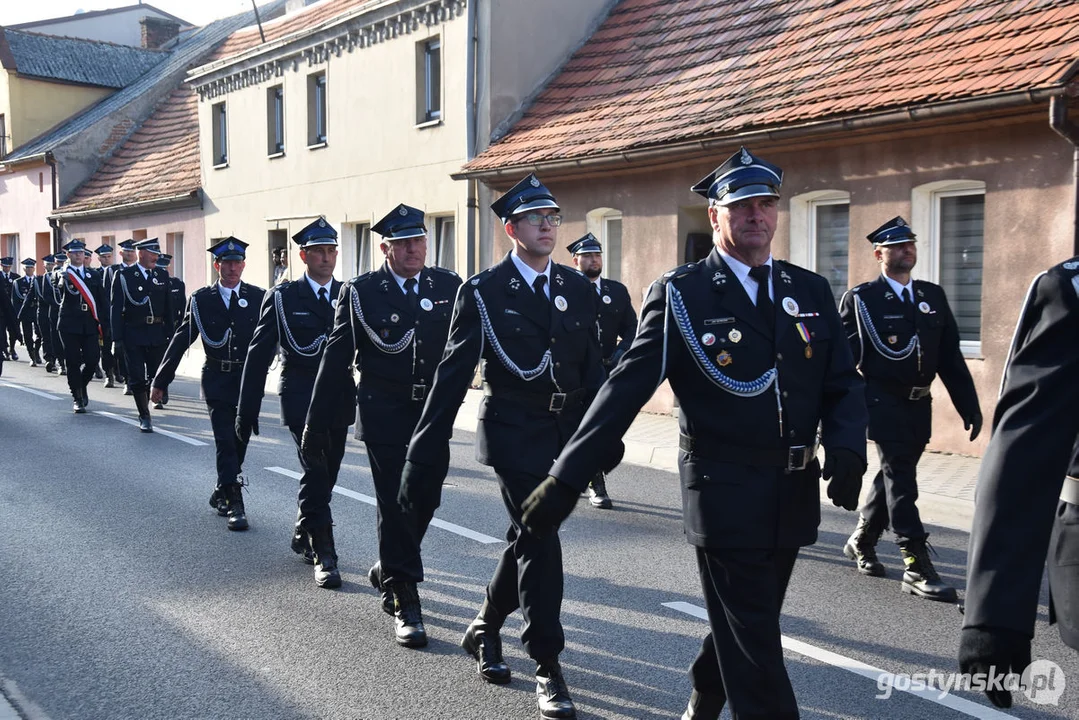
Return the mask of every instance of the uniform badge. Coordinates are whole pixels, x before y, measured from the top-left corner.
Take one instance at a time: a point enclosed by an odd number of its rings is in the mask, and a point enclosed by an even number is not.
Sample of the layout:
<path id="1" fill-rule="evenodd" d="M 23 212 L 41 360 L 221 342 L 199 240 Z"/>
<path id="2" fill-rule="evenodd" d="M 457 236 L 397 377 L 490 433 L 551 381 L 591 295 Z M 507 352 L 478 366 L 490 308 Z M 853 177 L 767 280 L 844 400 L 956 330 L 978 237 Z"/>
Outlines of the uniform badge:
<path id="1" fill-rule="evenodd" d="M 745 148 L 742 148 L 740 159 L 743 165 L 748 165 L 752 164 L 752 156 L 747 152 Z"/>
<path id="2" fill-rule="evenodd" d="M 1079 268 L 1079 262 L 1071 261 L 1062 264 L 1062 269 L 1069 271 L 1073 271 Z"/>
<path id="3" fill-rule="evenodd" d="M 143 286 L 138 286 L 138 291 L 142 292 L 144 290 Z"/>
<path id="4" fill-rule="evenodd" d="M 423 310 L 427 311 L 431 311 L 434 306 L 433 302 L 428 298 L 422 298 L 420 301 L 420 306 Z"/>
<path id="5" fill-rule="evenodd" d="M 719 366 L 724 367 L 729 366 L 732 362 L 732 357 L 729 352 L 724 350 L 716 356 L 717 362 Z"/>
<path id="6" fill-rule="evenodd" d="M 560 286 L 564 285 L 564 281 L 561 275 L 557 273 L 554 277 L 555 283 Z"/>
<path id="7" fill-rule="evenodd" d="M 931 309 L 927 302 L 924 301 L 919 303 L 918 308 L 923 313 L 929 313 Z"/>
<path id="8" fill-rule="evenodd" d="M 780 270 L 780 276 L 782 280 L 783 280 L 785 284 L 791 284 L 791 279 L 789 275 L 785 270 Z"/>
<path id="9" fill-rule="evenodd" d="M 728 339 L 730 342 L 737 343 L 742 339 L 742 335 L 741 331 L 736 328 L 732 328 L 728 334 Z"/>
<path id="10" fill-rule="evenodd" d="M 887 341 L 888 343 L 893 345 L 897 343 L 899 338 L 895 335 L 891 335 L 887 337 Z"/>
<path id="11" fill-rule="evenodd" d="M 782 301 L 782 307 L 787 314 L 791 316 L 797 316 L 799 312 L 799 306 L 797 302 L 794 298 L 787 296 Z"/>
<path id="12" fill-rule="evenodd" d="M 607 305 L 611 304 L 612 300 L 610 296 L 609 295 L 606 295 L 602 296 L 602 302 Z"/>
<path id="13" fill-rule="evenodd" d="M 521 287 L 521 283 L 519 279 L 515 277 L 512 277 L 509 282 L 509 285 L 512 290 L 517 291 Z"/>
<path id="14" fill-rule="evenodd" d="M 381 339 L 386 340 L 388 339 L 390 334 L 389 330 L 384 328 L 385 329 L 380 330 L 379 333 Z"/>
<path id="15" fill-rule="evenodd" d="M 718 286 L 725 284 L 727 278 L 725 274 L 722 270 L 717 270 L 714 274 L 712 280 L 713 284 Z"/>
<path id="16" fill-rule="evenodd" d="M 706 346 L 710 346 L 714 344 L 716 339 L 715 335 L 711 333 L 705 333 L 701 339 L 702 344 Z"/>
<path id="17" fill-rule="evenodd" d="M 813 351 L 811 345 L 806 345 L 804 351 L 804 355 L 806 359 L 811 359 L 813 355 Z"/>
<path id="18" fill-rule="evenodd" d="M 320 217 L 318 224 L 319 227 L 322 228 L 326 227 L 326 223 L 324 219 Z"/>
<path id="19" fill-rule="evenodd" d="M 399 322 L 400 318 L 400 317 L 397 313 L 393 313 L 390 317 L 390 321 L 394 323 L 395 323 Z"/>
<path id="20" fill-rule="evenodd" d="M 398 212 L 402 217 L 407 216 L 408 212 L 407 211 L 404 207 L 400 207 Z"/>
<path id="21" fill-rule="evenodd" d="M 335 310 L 336 310 L 338 303 L 338 302 L 337 298 L 335 298 L 330 301 L 331 308 Z"/>
<path id="22" fill-rule="evenodd" d="M 473 278 L 470 283 L 474 286 L 478 286 L 480 281 L 479 278 Z"/>
<path id="23" fill-rule="evenodd" d="M 886 291 L 884 295 L 885 299 L 886 299 L 890 300 L 895 298 L 895 294 L 890 291 Z"/>
<path id="24" fill-rule="evenodd" d="M 556 296 L 554 304 L 559 311 L 565 311 L 568 307 L 568 303 L 563 296 Z"/>
<path id="25" fill-rule="evenodd" d="M 239 307 L 244 308 L 248 307 L 248 302 L 245 298 L 240 298 L 237 303 Z"/>
<path id="26" fill-rule="evenodd" d="M 530 183 L 532 187 L 536 188 L 540 187 L 540 181 L 534 176 L 530 179 Z"/>

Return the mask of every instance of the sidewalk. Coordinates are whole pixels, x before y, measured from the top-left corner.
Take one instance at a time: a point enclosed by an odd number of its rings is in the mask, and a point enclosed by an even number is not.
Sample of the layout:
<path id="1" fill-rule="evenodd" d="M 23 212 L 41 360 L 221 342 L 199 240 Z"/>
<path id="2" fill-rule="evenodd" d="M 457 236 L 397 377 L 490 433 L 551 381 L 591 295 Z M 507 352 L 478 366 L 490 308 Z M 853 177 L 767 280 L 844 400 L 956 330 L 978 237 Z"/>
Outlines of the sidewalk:
<path id="1" fill-rule="evenodd" d="M 974 489 L 980 458 L 943 453 L 925 452 L 918 466 L 919 499 L 918 507 L 924 522 L 969 532 L 973 516 Z M 624 437 L 625 453 L 623 462 L 677 473 L 678 445 L 678 422 L 674 416 L 641 414 L 637 417 Z M 477 412 L 482 393 L 478 390 L 469 390 L 453 426 L 461 431 L 476 432 Z M 198 379 L 200 375 L 203 358 L 201 347 L 197 345 L 184 357 L 177 374 Z M 863 497 L 879 467 L 877 454 L 871 442 L 867 448 L 868 468 L 863 481 Z M 267 377 L 266 394 L 276 394 L 279 372 L 276 366 Z M 832 505 L 826 494 L 826 482 L 820 484 L 822 504 Z M 823 450 L 820 457 L 823 465 Z"/>

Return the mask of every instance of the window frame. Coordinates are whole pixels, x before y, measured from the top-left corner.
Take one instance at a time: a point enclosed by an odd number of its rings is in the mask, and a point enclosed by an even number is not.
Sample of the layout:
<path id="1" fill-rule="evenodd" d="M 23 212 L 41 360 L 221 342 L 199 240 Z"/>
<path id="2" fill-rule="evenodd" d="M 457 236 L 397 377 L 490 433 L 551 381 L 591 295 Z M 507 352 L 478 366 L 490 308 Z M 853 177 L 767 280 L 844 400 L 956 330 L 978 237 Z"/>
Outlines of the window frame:
<path id="1" fill-rule="evenodd" d="M 267 155 L 271 158 L 285 156 L 285 125 L 283 87 L 282 83 L 267 89 Z"/>
<path id="2" fill-rule="evenodd" d="M 452 215 L 434 216 L 435 234 L 435 265 L 444 269 L 455 271 L 456 261 L 455 253 L 456 247 L 456 216 Z M 449 240 L 449 264 L 445 263 L 446 249 L 444 239 L 447 224 L 452 226 L 452 234 Z"/>
<path id="3" fill-rule="evenodd" d="M 216 169 L 228 167 L 229 163 L 227 101 L 211 104 L 211 122 L 212 140 L 211 144 L 212 160 L 212 167 Z"/>
<path id="4" fill-rule="evenodd" d="M 308 120 L 307 137 L 309 149 L 318 149 L 326 146 L 328 142 L 328 87 L 326 70 L 308 74 Z"/>
<path id="5" fill-rule="evenodd" d="M 419 128 L 441 125 L 443 118 L 443 99 L 442 84 L 443 80 L 442 63 L 443 58 L 441 36 L 436 35 L 417 42 L 416 49 L 416 123 Z"/>

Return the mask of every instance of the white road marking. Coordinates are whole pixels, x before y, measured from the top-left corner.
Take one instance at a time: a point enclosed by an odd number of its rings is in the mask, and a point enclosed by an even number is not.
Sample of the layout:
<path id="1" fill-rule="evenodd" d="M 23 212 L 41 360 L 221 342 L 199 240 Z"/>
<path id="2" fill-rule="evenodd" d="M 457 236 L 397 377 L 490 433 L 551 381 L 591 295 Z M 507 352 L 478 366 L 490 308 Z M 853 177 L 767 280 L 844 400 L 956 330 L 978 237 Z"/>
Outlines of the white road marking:
<path id="1" fill-rule="evenodd" d="M 18 390 L 24 392 L 48 399 L 55 400 L 61 399 L 61 397 L 48 393 L 34 389 L 6 382 L 0 382 L 0 387 L 5 387 Z"/>
<path id="2" fill-rule="evenodd" d="M 453 523 L 433 518 L 430 525 L 484 544 L 493 544 L 505 542 L 501 539 L 496 538 Z M 377 503 L 376 498 L 336 485 L 332 490 L 337 493 L 373 506 Z M 302 478 L 302 473 L 275 466 L 264 469 L 298 480 Z"/>
<path id="3" fill-rule="evenodd" d="M 887 671 L 787 636 L 782 636 L 782 644 L 785 649 L 811 658 L 869 679 L 876 683 L 882 675 L 887 676 L 894 675 Z M 930 688 L 901 690 L 894 686 L 893 691 L 901 691 L 944 706 L 966 715 L 984 720 L 999 720 L 1016 717 L 966 699 L 949 694 L 940 697 L 940 689 Z M 661 604 L 665 607 L 707 621 L 708 617 L 705 609 L 690 603 L 675 601 Z"/>
<path id="4" fill-rule="evenodd" d="M 208 443 L 174 432 L 157 428 L 154 428 L 154 433 L 175 439 L 193 446 L 206 446 Z M 139 423 L 135 420 L 106 411 L 95 411 L 95 414 L 113 419 L 131 425 L 135 427 L 139 427 Z"/>

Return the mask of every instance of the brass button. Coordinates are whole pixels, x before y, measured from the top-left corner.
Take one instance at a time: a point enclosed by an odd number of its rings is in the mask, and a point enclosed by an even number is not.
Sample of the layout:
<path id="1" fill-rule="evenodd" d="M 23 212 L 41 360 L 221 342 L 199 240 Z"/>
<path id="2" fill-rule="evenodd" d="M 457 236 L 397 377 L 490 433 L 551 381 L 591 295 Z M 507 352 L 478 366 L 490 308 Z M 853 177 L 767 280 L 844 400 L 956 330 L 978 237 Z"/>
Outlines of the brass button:
<path id="1" fill-rule="evenodd" d="M 788 396 L 788 392 L 786 391 L 782 391 L 782 397 L 787 398 Z"/>
<path id="2" fill-rule="evenodd" d="M 550 341 L 552 344 L 556 343 L 556 338 L 554 337 L 552 337 Z"/>
<path id="3" fill-rule="evenodd" d="M 783 360 L 783 357 L 781 353 L 777 353 L 776 357 L 776 361 L 779 362 Z"/>

